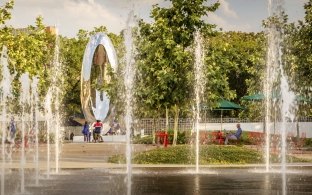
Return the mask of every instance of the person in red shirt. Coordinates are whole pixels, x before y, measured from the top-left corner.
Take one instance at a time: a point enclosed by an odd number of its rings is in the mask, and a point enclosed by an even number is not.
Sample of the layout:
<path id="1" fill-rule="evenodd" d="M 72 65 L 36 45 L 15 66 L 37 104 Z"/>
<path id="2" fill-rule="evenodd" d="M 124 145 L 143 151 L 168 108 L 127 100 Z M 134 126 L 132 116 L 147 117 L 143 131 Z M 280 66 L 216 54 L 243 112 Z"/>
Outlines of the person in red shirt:
<path id="1" fill-rule="evenodd" d="M 94 122 L 93 128 L 94 126 L 94 131 L 95 137 L 94 142 L 99 141 L 103 142 L 103 140 L 100 134 L 101 134 L 102 126 L 103 128 L 103 122 L 102 124 L 101 120 L 97 120 L 95 124 Z"/>

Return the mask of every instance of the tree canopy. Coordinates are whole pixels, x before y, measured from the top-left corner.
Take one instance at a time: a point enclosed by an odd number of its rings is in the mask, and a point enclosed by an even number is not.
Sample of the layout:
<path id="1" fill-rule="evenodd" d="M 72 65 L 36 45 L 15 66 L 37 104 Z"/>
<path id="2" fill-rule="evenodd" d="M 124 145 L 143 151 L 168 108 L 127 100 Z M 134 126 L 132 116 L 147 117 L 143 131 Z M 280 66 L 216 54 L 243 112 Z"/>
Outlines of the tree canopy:
<path id="1" fill-rule="evenodd" d="M 137 118 L 146 117 L 163 117 L 167 107 L 175 117 L 181 116 L 191 116 L 191 106 L 193 102 L 193 94 L 194 76 L 193 72 L 195 32 L 200 32 L 203 37 L 205 88 L 204 102 L 212 107 L 221 98 L 229 99 L 239 103 L 242 96 L 249 94 L 254 94 L 262 90 L 262 82 L 258 82 L 263 79 L 267 46 L 265 33 L 225 32 L 216 29 L 216 25 L 207 23 L 206 17 L 219 8 L 219 2 L 204 0 L 169 0 L 171 4 L 167 7 L 161 7 L 157 4 L 153 6 L 150 15 L 152 22 L 139 21 L 135 30 L 136 59 L 137 72 L 135 85 L 136 107 L 136 114 Z M 25 72 L 29 72 L 30 76 L 38 76 L 40 95 L 44 97 L 51 82 L 51 75 L 57 35 L 48 32 L 41 16 L 36 17 L 34 26 L 30 25 L 23 29 L 15 29 L 5 24 L 11 17 L 11 11 L 14 7 L 14 1 L 10 0 L 0 8 L 0 46 L 7 45 L 10 62 L 10 71 L 16 73 L 13 88 L 15 97 L 19 97 L 19 76 Z M 62 102 L 66 107 L 64 114 L 65 118 L 82 114 L 80 103 L 80 75 L 83 53 L 90 36 L 98 32 L 106 32 L 111 39 L 117 51 L 120 66 L 116 74 L 110 71 L 112 82 L 104 84 L 102 88 L 106 90 L 114 103 L 119 114 L 123 114 L 123 85 L 122 77 L 124 64 L 123 59 L 125 51 L 122 34 L 109 33 L 105 26 L 99 26 L 90 31 L 81 29 L 74 38 L 59 36 L 61 60 L 64 76 Z M 309 0 L 305 5 L 305 19 L 296 23 L 287 23 L 287 15 L 285 14 L 282 26 L 285 38 L 283 51 L 287 74 L 293 82 L 292 89 L 307 96 L 311 95 L 312 57 L 312 0 Z M 246 117 L 257 117 L 261 108 L 249 103 L 242 104 L 253 109 L 243 112 Z M 272 22 L 273 18 L 266 20 Z"/>

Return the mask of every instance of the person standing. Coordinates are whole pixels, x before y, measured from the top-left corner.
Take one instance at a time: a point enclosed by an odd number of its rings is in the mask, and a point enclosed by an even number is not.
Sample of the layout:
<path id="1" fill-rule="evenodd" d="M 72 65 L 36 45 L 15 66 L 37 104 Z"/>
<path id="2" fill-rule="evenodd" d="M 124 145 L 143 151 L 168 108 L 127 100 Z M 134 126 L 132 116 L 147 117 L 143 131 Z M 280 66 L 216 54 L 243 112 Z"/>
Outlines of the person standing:
<path id="1" fill-rule="evenodd" d="M 89 138 L 89 126 L 87 122 L 88 121 L 86 121 L 83 127 L 82 133 L 84 136 L 84 142 L 89 142 L 90 141 Z"/>
<path id="2" fill-rule="evenodd" d="M 118 134 L 116 135 L 120 134 L 120 126 L 117 120 L 118 119 L 114 119 L 112 126 L 113 132 L 115 135 Z"/>
<path id="3" fill-rule="evenodd" d="M 91 136 L 92 132 L 90 128 L 89 127 L 88 134 L 88 141 L 90 144 L 91 140 Z"/>
<path id="4" fill-rule="evenodd" d="M 102 137 L 100 136 L 103 125 L 104 124 L 100 121 L 102 120 L 97 120 L 95 124 L 93 125 L 94 127 L 94 132 L 95 136 L 94 136 L 95 138 L 94 139 L 95 143 L 97 141 L 101 141 L 99 140 L 103 141 Z"/>
<path id="5" fill-rule="evenodd" d="M 10 142 L 13 142 L 14 144 L 16 132 L 17 127 L 16 129 L 16 122 L 14 121 L 14 117 L 12 117 L 9 125 L 10 135 Z"/>
<path id="6" fill-rule="evenodd" d="M 236 128 L 237 126 L 237 131 L 233 134 L 231 134 L 227 135 L 225 141 L 225 145 L 229 144 L 228 143 L 228 140 L 238 140 L 240 137 L 242 133 L 242 130 L 239 123 L 238 125 L 237 123 Z"/>
<path id="7" fill-rule="evenodd" d="M 70 141 L 73 142 L 74 136 L 75 136 L 73 132 L 71 132 L 70 135 Z"/>

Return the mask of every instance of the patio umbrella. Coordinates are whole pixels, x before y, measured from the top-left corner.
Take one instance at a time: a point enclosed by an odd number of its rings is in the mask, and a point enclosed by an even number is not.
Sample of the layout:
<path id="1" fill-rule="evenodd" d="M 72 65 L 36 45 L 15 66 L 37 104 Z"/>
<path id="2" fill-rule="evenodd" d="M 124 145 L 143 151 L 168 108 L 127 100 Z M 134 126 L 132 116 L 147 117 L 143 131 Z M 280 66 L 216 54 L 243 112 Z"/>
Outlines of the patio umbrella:
<path id="1" fill-rule="evenodd" d="M 229 101 L 222 99 L 218 101 L 217 106 L 212 110 L 220 110 L 221 112 L 221 129 L 222 131 L 222 127 L 223 121 L 222 122 L 223 112 L 225 110 L 234 110 L 245 109 L 239 105 Z"/>
<path id="2" fill-rule="evenodd" d="M 262 93 L 256 93 L 256 94 L 244 96 L 241 98 L 242 100 L 255 101 L 261 101 L 265 99 L 265 95 Z M 305 97 L 300 95 L 296 95 L 295 98 L 296 101 L 299 102 L 311 102 L 311 99 Z M 280 99 L 280 95 L 275 92 L 273 92 L 271 96 L 272 99 Z"/>
<path id="3" fill-rule="evenodd" d="M 262 93 L 256 93 L 256 94 L 244 96 L 241 98 L 242 100 L 253 101 L 261 101 L 265 100 L 265 95 Z M 300 95 L 296 95 L 295 97 L 295 101 L 298 103 L 311 103 L 312 101 L 311 99 Z M 274 99 L 280 100 L 280 94 L 279 94 L 275 91 L 273 91 L 271 97 L 269 98 Z M 274 119 L 276 116 L 276 110 L 274 110 Z M 275 131 L 275 118 L 274 120 L 274 133 Z"/>

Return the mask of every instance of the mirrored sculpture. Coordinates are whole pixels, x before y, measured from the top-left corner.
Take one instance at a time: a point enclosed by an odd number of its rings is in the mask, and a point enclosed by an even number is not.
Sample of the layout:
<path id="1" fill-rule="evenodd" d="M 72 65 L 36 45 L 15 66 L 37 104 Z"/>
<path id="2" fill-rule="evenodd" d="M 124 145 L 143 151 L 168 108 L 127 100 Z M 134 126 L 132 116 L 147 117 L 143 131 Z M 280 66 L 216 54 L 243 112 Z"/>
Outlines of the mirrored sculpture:
<path id="1" fill-rule="evenodd" d="M 108 74 L 108 67 L 110 66 L 115 73 L 117 69 L 117 58 L 115 50 L 111 41 L 107 35 L 103 33 L 97 33 L 91 37 L 86 47 L 84 54 L 82 66 L 81 77 L 81 100 L 82 108 L 86 121 L 91 122 L 98 120 L 105 121 L 103 120 L 107 119 L 112 112 L 112 106 L 107 92 L 103 89 L 103 85 L 110 82 L 110 78 Z"/>

